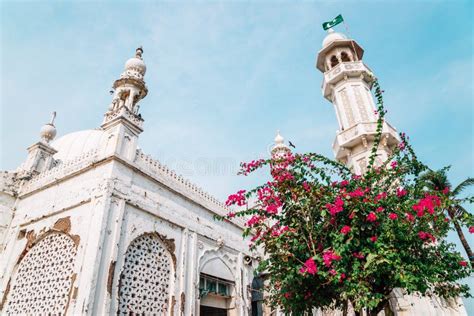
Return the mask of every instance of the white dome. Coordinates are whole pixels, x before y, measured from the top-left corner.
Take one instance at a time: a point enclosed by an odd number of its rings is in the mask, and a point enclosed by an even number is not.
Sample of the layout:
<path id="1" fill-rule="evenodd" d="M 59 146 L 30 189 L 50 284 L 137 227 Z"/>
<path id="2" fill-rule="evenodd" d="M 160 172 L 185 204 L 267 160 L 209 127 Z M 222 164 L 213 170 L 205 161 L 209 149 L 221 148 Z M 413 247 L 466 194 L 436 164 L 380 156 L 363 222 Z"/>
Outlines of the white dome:
<path id="1" fill-rule="evenodd" d="M 52 147 L 58 151 L 54 156 L 54 158 L 64 161 L 71 160 L 84 153 L 89 152 L 95 149 L 98 149 L 106 145 L 107 138 L 104 131 L 99 129 L 93 130 L 87 130 L 70 133 L 63 136 L 51 143 Z"/>
<path id="2" fill-rule="evenodd" d="M 274 140 L 275 143 L 278 144 L 282 144 L 284 143 L 284 139 L 281 135 L 279 131 L 277 131 L 277 134 Z"/>
<path id="3" fill-rule="evenodd" d="M 322 44 L 323 48 L 327 47 L 328 46 L 333 42 L 339 40 L 344 40 L 348 38 L 344 35 L 344 34 L 333 31 L 335 30 L 329 29 L 327 36 L 324 39 Z"/>
<path id="4" fill-rule="evenodd" d="M 41 139 L 48 143 L 55 138 L 57 132 L 55 127 L 53 124 L 49 123 L 43 126 L 40 131 L 40 135 Z"/>
<path id="5" fill-rule="evenodd" d="M 146 66 L 143 60 L 137 57 L 132 57 L 134 58 L 130 58 L 125 64 L 125 71 L 131 71 L 131 72 L 135 71 L 139 73 L 143 76 L 145 75 L 146 71 Z"/>

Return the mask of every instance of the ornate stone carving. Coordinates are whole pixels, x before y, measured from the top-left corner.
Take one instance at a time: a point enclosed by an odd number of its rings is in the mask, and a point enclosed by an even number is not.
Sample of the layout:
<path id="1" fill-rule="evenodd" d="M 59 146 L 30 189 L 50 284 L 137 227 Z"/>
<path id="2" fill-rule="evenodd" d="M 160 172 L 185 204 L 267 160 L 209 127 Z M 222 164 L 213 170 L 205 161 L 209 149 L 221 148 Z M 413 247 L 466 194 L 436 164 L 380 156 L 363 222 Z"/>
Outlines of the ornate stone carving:
<path id="1" fill-rule="evenodd" d="M 191 199 L 207 207 L 217 214 L 222 215 L 227 214 L 230 210 L 220 201 L 216 198 L 188 180 L 157 160 L 154 160 L 151 156 L 144 154 L 141 150 L 137 150 L 134 163 L 141 169 L 145 171 L 175 190 L 182 193 Z M 242 226 L 244 222 L 242 218 L 238 218 L 231 221 Z"/>
<path id="2" fill-rule="evenodd" d="M 347 119 L 349 126 L 348 126 L 345 128 L 353 126 L 355 123 L 353 112 L 351 106 L 350 106 L 348 97 L 347 92 L 344 88 L 340 93 L 343 105 L 344 111 L 344 113 Z"/>
<path id="3" fill-rule="evenodd" d="M 224 248 L 225 242 L 220 236 L 216 241 L 216 242 L 218 249 L 222 248 L 223 246 Z"/>
<path id="4" fill-rule="evenodd" d="M 362 99 L 361 91 L 360 90 L 360 86 L 353 86 L 354 95 L 355 95 L 356 102 L 360 116 L 363 122 L 368 122 L 369 120 L 368 114 L 366 108 Z"/>
<path id="5" fill-rule="evenodd" d="M 74 159 L 62 162 L 58 162 L 57 166 L 53 168 L 40 173 L 35 176 L 29 181 L 25 183 L 22 189 L 22 194 L 29 192 L 42 187 L 48 184 L 66 176 L 67 175 L 78 171 L 97 161 L 98 155 L 97 148 L 81 155 L 74 158 Z"/>
<path id="6" fill-rule="evenodd" d="M 166 314 L 170 306 L 171 261 L 169 254 L 162 242 L 156 235 L 146 234 L 135 239 L 130 245 L 125 255 L 124 267 L 121 273 L 119 287 L 119 303 L 118 314 L 157 314 L 161 315 Z"/>
<path id="7" fill-rule="evenodd" d="M 51 233 L 39 241 L 25 256 L 19 263 L 17 272 L 14 275 L 6 308 L 6 314 L 49 314 L 56 315 L 65 313 L 69 300 L 69 295 L 73 280 L 73 269 L 76 253 L 76 247 L 72 239 L 67 235 L 60 233 Z"/>

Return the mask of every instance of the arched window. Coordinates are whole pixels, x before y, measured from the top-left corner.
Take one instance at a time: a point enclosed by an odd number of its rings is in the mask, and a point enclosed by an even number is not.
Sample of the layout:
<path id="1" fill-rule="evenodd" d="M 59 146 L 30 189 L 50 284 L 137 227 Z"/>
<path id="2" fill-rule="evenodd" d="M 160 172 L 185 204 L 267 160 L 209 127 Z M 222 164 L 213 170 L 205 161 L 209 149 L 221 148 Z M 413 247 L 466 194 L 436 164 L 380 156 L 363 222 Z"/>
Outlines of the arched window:
<path id="1" fill-rule="evenodd" d="M 151 314 L 163 315 L 167 313 L 170 303 L 171 259 L 169 254 L 159 237 L 151 234 L 147 234 L 136 238 L 130 245 L 126 251 L 124 265 L 120 278 L 119 293 L 119 301 L 118 314 L 136 314 L 140 315 Z"/>
<path id="2" fill-rule="evenodd" d="M 342 52 L 341 55 L 341 61 L 344 62 L 349 62 L 351 61 L 349 56 L 346 52 Z"/>
<path id="3" fill-rule="evenodd" d="M 335 67 L 339 62 L 336 56 L 332 56 L 330 60 L 331 64 L 331 68 Z"/>
<path id="4" fill-rule="evenodd" d="M 5 311 L 9 315 L 27 314 L 34 315 L 56 315 L 65 314 L 69 299 L 69 295 L 72 284 L 73 267 L 76 254 L 76 247 L 73 240 L 65 234 L 61 233 L 52 233 L 47 235 L 34 245 L 20 262 L 18 268 L 12 280 L 9 297 Z"/>

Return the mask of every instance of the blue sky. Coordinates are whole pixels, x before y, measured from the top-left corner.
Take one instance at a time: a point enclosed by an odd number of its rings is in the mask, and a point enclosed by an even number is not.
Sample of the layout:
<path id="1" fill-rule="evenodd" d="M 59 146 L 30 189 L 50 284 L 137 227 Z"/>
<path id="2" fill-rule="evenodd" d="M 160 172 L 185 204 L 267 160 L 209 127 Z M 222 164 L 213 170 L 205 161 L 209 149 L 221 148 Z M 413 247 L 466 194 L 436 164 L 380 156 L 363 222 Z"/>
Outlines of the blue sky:
<path id="1" fill-rule="evenodd" d="M 26 157 L 26 148 L 38 140 L 38 130 L 49 120 L 51 111 L 58 111 L 56 123 L 59 136 L 75 131 L 99 127 L 111 98 L 108 91 L 137 46 L 143 45 L 149 94 L 141 103 L 142 115 L 145 119 L 145 131 L 140 137 L 140 145 L 143 150 L 171 166 L 221 199 L 241 188 L 255 184 L 258 180 L 234 176 L 239 162 L 265 156 L 277 129 L 295 144 L 299 152 L 315 151 L 332 157 L 331 146 L 337 127 L 333 106 L 320 95 L 322 75 L 315 68 L 315 58 L 325 34 L 320 24 L 342 13 L 350 28 L 350 34 L 365 50 L 364 60 L 379 78 L 384 90 L 389 122 L 409 135 L 420 158 L 434 168 L 452 164 L 450 175 L 453 184 L 474 173 L 473 122 L 473 3 L 469 1 L 293 1 L 265 2 L 220 1 L 182 2 L 55 2 L 51 1 L 17 2 L 1 1 L 1 10 L 1 118 L 0 169 L 15 169 Z"/>

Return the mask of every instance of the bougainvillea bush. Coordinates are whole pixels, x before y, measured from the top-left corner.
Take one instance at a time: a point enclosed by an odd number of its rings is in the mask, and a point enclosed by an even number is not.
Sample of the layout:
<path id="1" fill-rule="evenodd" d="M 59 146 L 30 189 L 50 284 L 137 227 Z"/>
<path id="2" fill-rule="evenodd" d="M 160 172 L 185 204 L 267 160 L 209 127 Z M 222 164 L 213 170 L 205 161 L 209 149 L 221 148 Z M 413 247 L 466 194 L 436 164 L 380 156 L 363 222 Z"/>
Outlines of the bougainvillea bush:
<path id="1" fill-rule="evenodd" d="M 269 277 L 269 303 L 295 315 L 300 315 L 314 308 L 338 308 L 345 309 L 349 301 L 356 311 L 367 310 L 372 315 L 388 306 L 390 292 L 395 288 L 402 288 L 408 293 L 434 294 L 443 297 L 469 296 L 469 287 L 457 282 L 471 273 L 471 267 L 445 238 L 452 224 L 445 213 L 450 204 L 448 189 L 428 190 L 419 179 L 419 174 L 427 169 L 417 158 L 405 135 L 401 134 L 399 146 L 394 149 L 391 158 L 382 165 L 375 166 L 376 151 L 380 141 L 384 116 L 382 92 L 375 80 L 375 92 L 378 102 L 378 126 L 367 172 L 361 176 L 352 174 L 348 168 L 333 160 L 314 153 L 302 154 L 288 153 L 272 159 L 254 161 L 242 164 L 241 174 L 248 175 L 258 169 L 268 168 L 272 180 L 248 191 L 242 190 L 228 197 L 227 205 L 234 206 L 226 218 L 244 217 L 246 221 L 245 236 L 251 236 L 251 248 L 262 248 L 265 254 L 259 266 Z M 464 216 L 463 224 L 472 228 L 473 221 L 472 216 Z"/>

